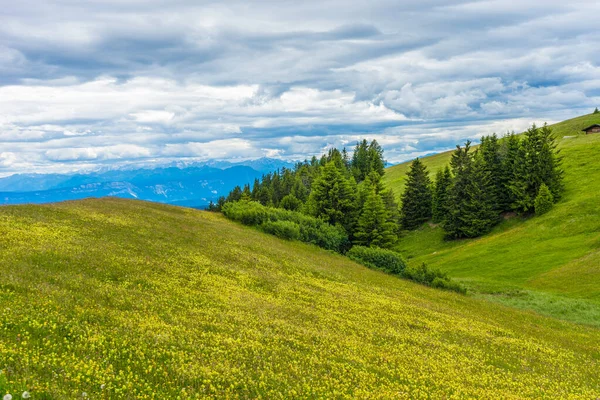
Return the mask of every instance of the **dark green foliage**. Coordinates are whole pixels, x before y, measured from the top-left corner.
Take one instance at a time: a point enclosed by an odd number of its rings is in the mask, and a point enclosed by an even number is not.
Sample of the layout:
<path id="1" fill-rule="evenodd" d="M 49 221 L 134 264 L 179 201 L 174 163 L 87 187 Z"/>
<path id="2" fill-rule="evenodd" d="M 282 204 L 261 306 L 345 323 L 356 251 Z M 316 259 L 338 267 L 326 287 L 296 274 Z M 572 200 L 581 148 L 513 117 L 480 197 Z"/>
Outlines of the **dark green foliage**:
<path id="1" fill-rule="evenodd" d="M 280 207 L 286 210 L 295 211 L 299 210 L 303 203 L 292 194 L 288 194 L 282 199 L 280 203 Z"/>
<path id="2" fill-rule="evenodd" d="M 483 160 L 480 155 L 474 156 L 470 152 L 470 144 L 468 140 L 464 148 L 458 146 L 451 159 L 451 164 L 454 180 L 449 197 L 449 212 L 443 225 L 448 238 L 473 238 L 488 232 L 499 220 L 498 212 L 494 209 L 495 201 L 491 187 L 490 173 L 483 168 Z"/>
<path id="3" fill-rule="evenodd" d="M 389 216 L 381 195 L 376 192 L 375 187 L 371 187 L 370 192 L 366 199 L 360 215 L 354 236 L 356 243 L 360 245 L 387 248 L 391 247 L 396 241 L 395 229 L 396 225 L 390 221 Z"/>
<path id="4" fill-rule="evenodd" d="M 352 188 L 350 181 L 344 176 L 333 161 L 325 164 L 320 175 L 313 183 L 307 205 L 308 213 L 313 216 L 322 219 L 332 225 L 340 224 L 347 229 L 351 227 L 355 213 L 356 190 Z"/>
<path id="5" fill-rule="evenodd" d="M 504 175 L 503 164 L 501 154 L 501 148 L 496 133 L 490 136 L 482 137 L 480 146 L 478 150 L 481 160 L 481 166 L 489 180 L 489 195 L 493 197 L 493 202 L 492 206 L 494 210 L 500 212 L 505 210 L 509 203 L 504 186 Z"/>
<path id="6" fill-rule="evenodd" d="M 599 114 L 600 112 L 600 110 L 596 107 L 593 113 L 594 114 Z"/>
<path id="7" fill-rule="evenodd" d="M 428 268 L 426 264 L 422 263 L 419 267 L 410 267 L 405 268 L 402 275 L 406 278 L 425 285 L 433 287 L 457 292 L 462 294 L 466 294 L 466 288 L 456 282 L 451 280 L 446 273 L 444 273 L 438 270 Z"/>
<path id="8" fill-rule="evenodd" d="M 384 189 L 381 178 L 384 171 L 383 149 L 376 141 L 368 142 L 364 140 L 358 143 L 351 160 L 346 150 L 331 149 L 319 158 L 313 156 L 310 161 L 298 162 L 293 169 L 284 168 L 278 171 L 264 175 L 261 180 L 255 180 L 251 188 L 247 184 L 243 189 L 235 188 L 223 202 L 256 201 L 264 206 L 279 208 L 290 211 L 297 211 L 317 218 L 331 225 L 338 225 L 345 230 L 350 238 L 354 239 L 363 207 L 372 189 L 376 192 L 378 199 L 371 199 L 369 212 L 363 217 L 362 238 L 367 244 L 375 243 L 380 246 L 388 246 L 394 240 L 398 230 L 399 212 L 393 193 Z M 217 204 L 214 209 L 221 210 L 223 204 Z M 358 178 L 361 182 L 360 187 L 357 183 Z M 251 219 L 255 216 L 244 216 Z"/>
<path id="9" fill-rule="evenodd" d="M 534 202 L 542 184 L 546 184 L 555 201 L 559 200 L 563 190 L 563 172 L 561 168 L 562 161 L 553 135 L 550 128 L 545 124 L 541 129 L 533 125 L 524 135 L 520 147 L 515 178 L 511 184 L 510 188 L 515 198 L 514 208 L 521 212 L 530 212 L 534 210 Z"/>
<path id="10" fill-rule="evenodd" d="M 437 172 L 434 186 L 432 202 L 432 221 L 439 224 L 445 220 L 449 209 L 448 200 L 451 184 L 452 186 L 452 177 L 449 166 L 446 166 L 443 170 L 441 169 Z"/>
<path id="11" fill-rule="evenodd" d="M 392 224 L 393 224 L 395 233 L 397 234 L 399 230 L 400 224 L 400 216 L 399 207 L 396 201 L 395 196 L 393 190 L 389 189 L 382 192 L 381 196 L 387 211 L 387 221 Z"/>
<path id="12" fill-rule="evenodd" d="M 390 250 L 361 246 L 354 246 L 348 251 L 347 256 L 353 260 L 370 268 L 377 269 L 393 274 L 400 275 L 402 274 L 406 267 L 406 263 L 399 253 Z"/>
<path id="13" fill-rule="evenodd" d="M 376 140 L 373 140 L 370 144 L 365 140 L 356 144 L 352 160 L 350 164 L 351 170 L 356 182 L 360 183 L 373 171 L 379 174 L 379 176 L 383 176 L 384 172 L 385 164 L 383 157 L 383 150 Z"/>
<path id="14" fill-rule="evenodd" d="M 280 238 L 287 240 L 296 240 L 300 238 L 300 228 L 298 224 L 294 222 L 290 221 L 280 220 L 275 221 L 267 221 L 263 223 L 260 227 L 264 232 L 272 234 Z"/>
<path id="15" fill-rule="evenodd" d="M 226 200 L 228 202 L 233 202 L 238 201 L 241 199 L 242 195 L 242 190 L 240 186 L 236 186 L 229 194 Z"/>
<path id="16" fill-rule="evenodd" d="M 401 199 L 401 223 L 403 228 L 411 230 L 415 229 L 431 218 L 432 210 L 432 196 L 431 183 L 426 166 L 417 158 L 412 162 L 411 167 L 407 175 L 407 179 L 405 189 Z"/>
<path id="17" fill-rule="evenodd" d="M 298 239 L 304 242 L 311 243 L 323 248 L 341 253 L 345 252 L 349 246 L 348 236 L 342 227 L 338 226 L 332 226 L 321 220 L 296 212 L 264 206 L 257 202 L 247 202 L 242 201 L 233 203 L 226 203 L 223 207 L 222 212 L 228 218 L 242 223 L 246 225 L 256 226 L 263 230 L 267 223 L 267 229 L 270 229 L 269 233 L 274 233 L 274 227 L 270 225 L 271 222 L 284 221 L 292 222 L 298 226 L 299 230 L 299 234 Z"/>
<path id="18" fill-rule="evenodd" d="M 546 213 L 551 210 L 553 206 L 554 200 L 553 196 L 548 187 L 543 183 L 541 186 L 537 196 L 536 196 L 534 204 L 535 208 L 535 214 L 542 215 Z"/>
<path id="19" fill-rule="evenodd" d="M 500 199 L 500 205 L 504 211 L 511 211 L 516 201 L 516 197 L 513 190 L 511 190 L 511 186 L 517 179 L 520 167 L 519 168 L 520 152 L 520 140 L 518 136 L 512 133 L 506 136 L 505 135 L 502 145 L 502 152 L 503 156 L 502 161 L 502 177 L 501 181 L 502 185 L 502 193 Z"/>

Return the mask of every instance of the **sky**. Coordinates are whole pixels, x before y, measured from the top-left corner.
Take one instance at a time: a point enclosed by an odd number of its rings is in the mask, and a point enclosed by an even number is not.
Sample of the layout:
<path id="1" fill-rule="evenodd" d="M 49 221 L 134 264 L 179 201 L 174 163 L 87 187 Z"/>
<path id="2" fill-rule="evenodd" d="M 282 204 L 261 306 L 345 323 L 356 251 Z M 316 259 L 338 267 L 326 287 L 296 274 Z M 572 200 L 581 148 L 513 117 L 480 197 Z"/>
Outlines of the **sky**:
<path id="1" fill-rule="evenodd" d="M 600 103 L 600 30 L 596 16 L 600 14 L 600 2 L 540 0 L 443 1 L 431 0 L 307 1 L 93 0 L 0 1 L 0 174 L 74 171 L 129 164 L 152 165 L 178 160 L 239 159 L 270 157 L 297 160 L 321 153 L 329 147 L 352 146 L 359 138 L 378 139 L 390 163 L 452 148 L 468 139 L 476 140 L 485 134 L 521 131 L 532 123 L 550 123 L 592 112 Z"/>

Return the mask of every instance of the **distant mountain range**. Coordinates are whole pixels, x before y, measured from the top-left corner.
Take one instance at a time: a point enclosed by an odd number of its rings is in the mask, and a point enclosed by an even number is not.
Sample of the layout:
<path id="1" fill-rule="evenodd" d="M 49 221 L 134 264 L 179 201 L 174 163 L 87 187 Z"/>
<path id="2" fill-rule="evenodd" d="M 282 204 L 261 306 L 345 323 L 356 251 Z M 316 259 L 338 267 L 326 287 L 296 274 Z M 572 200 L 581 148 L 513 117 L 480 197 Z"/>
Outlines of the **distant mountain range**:
<path id="1" fill-rule="evenodd" d="M 199 163 L 176 163 L 165 166 L 138 168 L 128 167 L 81 174 L 17 174 L 0 179 L 0 204 L 44 203 L 95 197 L 115 196 L 125 198 L 133 198 L 190 207 L 203 208 L 213 201 L 226 194 L 237 185 L 242 185 L 253 182 L 255 178 L 260 178 L 263 174 L 274 171 L 283 167 L 292 168 L 295 164 L 281 160 L 265 158 L 234 163 L 225 161 L 211 161 Z"/>

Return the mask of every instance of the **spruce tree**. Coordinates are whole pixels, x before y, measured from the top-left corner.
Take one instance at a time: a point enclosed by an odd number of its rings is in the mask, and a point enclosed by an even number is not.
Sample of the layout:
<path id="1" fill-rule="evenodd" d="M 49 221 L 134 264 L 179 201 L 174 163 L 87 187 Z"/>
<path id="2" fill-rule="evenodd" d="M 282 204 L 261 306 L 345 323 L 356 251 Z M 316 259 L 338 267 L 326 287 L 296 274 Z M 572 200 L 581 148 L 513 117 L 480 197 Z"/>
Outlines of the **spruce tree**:
<path id="1" fill-rule="evenodd" d="M 534 205 L 535 207 L 535 214 L 540 215 L 544 214 L 551 210 L 554 201 L 553 196 L 546 184 L 543 183 L 540 187 L 540 189 L 537 196 L 536 196 Z"/>
<path id="2" fill-rule="evenodd" d="M 368 142 L 365 140 L 362 141 L 357 143 L 355 147 L 352 159 L 351 165 L 351 169 L 357 183 L 363 182 L 369 171 L 369 149 Z"/>
<path id="3" fill-rule="evenodd" d="M 356 244 L 367 246 L 374 246 L 384 248 L 389 248 L 396 242 L 395 229 L 395 225 L 389 221 L 389 216 L 384 203 L 380 195 L 372 188 L 366 200 L 358 221 L 356 231 L 354 235 Z"/>
<path id="4" fill-rule="evenodd" d="M 367 174 L 372 172 L 376 172 L 380 176 L 384 176 L 385 162 L 383 156 L 383 150 L 376 140 L 373 140 L 370 144 L 368 150 L 368 167 Z"/>
<path id="5" fill-rule="evenodd" d="M 596 107 L 593 113 L 594 114 L 600 114 L 600 110 Z"/>
<path id="6" fill-rule="evenodd" d="M 418 227 L 426 221 L 431 218 L 432 208 L 432 198 L 431 183 L 426 166 L 417 158 L 412 163 L 409 171 L 407 174 L 407 179 L 404 192 L 401 198 L 401 221 L 403 228 L 411 230 Z"/>
<path id="7" fill-rule="evenodd" d="M 561 168 L 562 160 L 557 149 L 557 144 L 550 128 L 545 124 L 541 129 L 533 125 L 524 135 L 519 150 L 516 173 L 510 188 L 515 198 L 514 208 L 521 212 L 530 212 L 534 210 L 534 202 L 542 184 L 546 184 L 552 194 L 554 201 L 559 200 L 563 190 L 563 172 Z"/>
<path id="8" fill-rule="evenodd" d="M 501 204 L 504 211 L 509 211 L 513 210 L 516 199 L 514 192 L 511 187 L 516 180 L 520 169 L 519 163 L 520 157 L 520 139 L 514 132 L 504 137 L 502 148 L 503 155 L 502 160 L 502 177 L 501 181 L 502 185 L 502 189 Z"/>
<path id="9" fill-rule="evenodd" d="M 470 238 L 479 236 L 489 231 L 493 225 L 499 221 L 498 214 L 494 208 L 495 200 L 491 193 L 491 181 L 489 172 L 484 167 L 483 157 L 479 154 L 474 157 L 470 152 L 470 143 L 468 140 L 463 149 L 459 145 L 452 156 L 451 162 L 452 172 L 454 176 L 448 199 L 448 213 L 443 225 L 448 238 Z"/>
<path id="10" fill-rule="evenodd" d="M 392 189 L 388 189 L 381 192 L 381 196 L 387 211 L 388 215 L 387 221 L 393 225 L 395 234 L 399 233 L 400 229 L 400 212 L 399 207 Z"/>
<path id="11" fill-rule="evenodd" d="M 452 177 L 449 166 L 447 166 L 442 170 L 437 170 L 433 193 L 432 206 L 432 220 L 436 223 L 440 223 L 444 221 L 448 213 L 448 198 L 450 189 L 452 182 Z"/>
<path id="12" fill-rule="evenodd" d="M 489 176 L 490 182 L 490 194 L 495 200 L 493 206 L 496 211 L 501 212 L 508 208 L 508 202 L 509 200 L 505 190 L 503 181 L 504 175 L 503 166 L 499 143 L 496 134 L 489 136 L 483 137 L 478 152 L 481 157 L 481 166 Z"/>
<path id="13" fill-rule="evenodd" d="M 355 214 L 355 206 L 356 194 L 349 180 L 345 178 L 334 162 L 326 163 L 320 175 L 313 183 L 307 204 L 307 209 L 308 213 L 316 217 L 320 218 L 333 225 L 340 224 L 350 231 Z"/>

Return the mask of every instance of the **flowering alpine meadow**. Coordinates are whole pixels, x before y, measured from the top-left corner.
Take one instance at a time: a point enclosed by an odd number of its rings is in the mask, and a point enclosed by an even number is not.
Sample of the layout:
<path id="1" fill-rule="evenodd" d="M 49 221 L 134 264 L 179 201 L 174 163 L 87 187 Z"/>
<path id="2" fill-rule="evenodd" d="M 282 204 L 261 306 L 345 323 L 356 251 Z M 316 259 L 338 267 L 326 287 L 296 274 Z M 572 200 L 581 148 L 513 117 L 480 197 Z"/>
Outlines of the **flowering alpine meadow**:
<path id="1" fill-rule="evenodd" d="M 0 207 L 0 397 L 5 399 L 222 398 L 553 398 L 594 399 L 600 395 L 600 330 L 516 310 L 458 294 L 427 288 L 359 265 L 342 256 L 299 242 L 288 242 L 229 221 L 217 214 L 130 200 L 99 199 L 39 206 Z"/>

